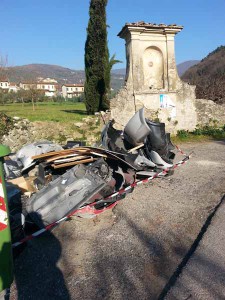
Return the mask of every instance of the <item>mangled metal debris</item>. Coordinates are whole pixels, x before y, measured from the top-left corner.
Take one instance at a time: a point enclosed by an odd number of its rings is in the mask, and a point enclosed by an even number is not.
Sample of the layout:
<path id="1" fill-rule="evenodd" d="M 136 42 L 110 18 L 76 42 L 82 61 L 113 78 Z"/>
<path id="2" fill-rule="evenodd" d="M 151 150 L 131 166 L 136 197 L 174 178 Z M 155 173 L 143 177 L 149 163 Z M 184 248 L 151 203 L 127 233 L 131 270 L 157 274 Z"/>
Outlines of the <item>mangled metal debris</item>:
<path id="1" fill-rule="evenodd" d="M 24 192 L 24 190 L 18 182 L 22 181 L 29 182 L 27 189 L 32 194 L 30 198 L 26 198 L 25 203 L 25 210 L 28 218 L 41 228 L 46 226 L 60 219 L 75 210 L 89 205 L 94 203 L 95 209 L 100 210 L 108 207 L 120 199 L 120 194 L 116 197 L 106 199 L 112 194 L 133 184 L 143 178 L 149 177 L 173 166 L 173 160 L 176 155 L 172 152 L 174 148 L 170 140 L 170 135 L 165 132 L 165 124 L 153 122 L 144 118 L 144 109 L 140 109 L 128 123 L 123 131 L 116 130 L 113 126 L 113 120 L 106 124 L 102 132 L 100 147 L 92 147 L 75 145 L 71 142 L 71 147 L 62 147 L 56 144 L 49 142 L 41 142 L 25 146 L 7 161 L 6 160 L 5 169 L 7 178 Z"/>

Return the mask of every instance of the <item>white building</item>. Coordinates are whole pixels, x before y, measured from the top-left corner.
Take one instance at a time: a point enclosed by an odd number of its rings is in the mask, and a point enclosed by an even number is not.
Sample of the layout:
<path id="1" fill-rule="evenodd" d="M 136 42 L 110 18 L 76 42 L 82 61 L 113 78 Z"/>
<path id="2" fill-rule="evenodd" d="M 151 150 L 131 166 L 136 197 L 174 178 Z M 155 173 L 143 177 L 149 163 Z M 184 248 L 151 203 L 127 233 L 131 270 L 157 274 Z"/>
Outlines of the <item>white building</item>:
<path id="1" fill-rule="evenodd" d="M 57 80 L 50 78 L 46 78 L 39 81 L 44 82 L 50 83 L 48 82 L 53 83 L 58 83 Z"/>
<path id="2" fill-rule="evenodd" d="M 16 83 L 9 82 L 7 79 L 3 80 L 4 79 L 0 79 L 0 88 L 4 90 L 3 91 L 7 93 L 8 92 L 16 92 L 20 89 L 17 85 Z"/>
<path id="3" fill-rule="evenodd" d="M 43 91 L 44 91 L 45 96 L 50 97 L 56 96 L 59 88 L 57 83 L 53 82 L 46 82 L 42 81 L 44 82 L 38 82 L 37 85 L 37 89 Z"/>
<path id="4" fill-rule="evenodd" d="M 81 96 L 84 92 L 84 85 L 82 84 L 64 84 L 62 87 L 62 94 L 64 98 L 70 98 L 77 97 Z"/>
<path id="5" fill-rule="evenodd" d="M 35 83 L 29 82 L 22 82 L 19 84 L 20 88 L 25 90 L 36 89 L 43 92 L 44 95 L 48 97 L 52 97 L 57 95 L 58 91 L 59 88 L 58 83 L 52 82 L 46 82 L 42 81 L 42 82 Z"/>
<path id="6" fill-rule="evenodd" d="M 6 93 L 9 89 L 9 81 L 6 79 L 0 79 L 0 88 L 4 90 Z"/>
<path id="7" fill-rule="evenodd" d="M 25 90 L 36 89 L 37 88 L 37 84 L 36 83 L 28 82 L 20 82 L 19 85 L 20 88 Z"/>
<path id="8" fill-rule="evenodd" d="M 18 92 L 19 88 L 20 89 L 17 85 L 16 83 L 10 82 L 9 86 L 9 90 L 7 91 L 12 92 Z"/>

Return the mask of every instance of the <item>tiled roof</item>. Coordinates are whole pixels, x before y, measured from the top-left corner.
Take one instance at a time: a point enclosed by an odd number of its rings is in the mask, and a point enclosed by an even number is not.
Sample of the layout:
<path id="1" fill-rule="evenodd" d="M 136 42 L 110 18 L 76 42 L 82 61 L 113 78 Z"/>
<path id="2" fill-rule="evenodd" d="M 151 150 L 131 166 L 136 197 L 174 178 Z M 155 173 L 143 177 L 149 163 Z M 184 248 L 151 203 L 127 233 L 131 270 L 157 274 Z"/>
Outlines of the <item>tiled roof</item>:
<path id="1" fill-rule="evenodd" d="M 37 84 L 42 85 L 58 85 L 58 83 L 52 82 L 37 82 Z"/>
<path id="2" fill-rule="evenodd" d="M 0 82 L 9 82 L 9 80 L 7 78 L 3 77 L 1 77 L 0 80 Z"/>
<path id="3" fill-rule="evenodd" d="M 56 91 L 56 90 L 42 89 L 36 89 L 39 91 L 44 93 L 47 92 L 55 93 Z"/>
<path id="4" fill-rule="evenodd" d="M 38 84 L 37 83 L 31 82 L 20 82 L 20 84 L 34 85 Z"/>
<path id="5" fill-rule="evenodd" d="M 70 87 L 84 87 L 84 84 L 65 84 L 61 86 Z"/>
<path id="6" fill-rule="evenodd" d="M 154 23 L 149 23 L 142 21 L 138 21 L 140 22 L 126 23 L 125 26 L 141 27 L 160 28 L 183 28 L 183 26 L 175 24 L 165 25 L 167 24 L 162 23 L 158 24 Z"/>
<path id="7" fill-rule="evenodd" d="M 139 22 L 127 23 L 125 24 L 119 33 L 118 36 L 122 35 L 121 34 L 126 28 L 131 27 L 139 27 L 155 29 L 181 29 L 179 30 L 183 29 L 183 26 L 175 24 L 173 24 L 167 25 L 163 23 L 158 24 L 154 23 L 149 23 L 142 21 L 137 21 Z"/>

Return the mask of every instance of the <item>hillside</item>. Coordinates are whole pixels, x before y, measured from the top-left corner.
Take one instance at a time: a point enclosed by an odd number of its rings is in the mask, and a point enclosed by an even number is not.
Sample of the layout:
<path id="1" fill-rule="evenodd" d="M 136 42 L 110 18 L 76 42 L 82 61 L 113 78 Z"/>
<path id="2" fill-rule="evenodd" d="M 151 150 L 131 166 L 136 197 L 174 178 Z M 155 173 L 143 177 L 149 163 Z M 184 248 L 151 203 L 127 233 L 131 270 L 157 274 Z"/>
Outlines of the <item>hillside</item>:
<path id="1" fill-rule="evenodd" d="M 60 84 L 69 83 L 77 83 L 84 82 L 85 78 L 85 72 L 82 70 L 75 70 L 56 65 L 42 64 L 28 64 L 28 65 L 9 67 L 7 69 L 7 75 L 10 81 L 18 83 L 22 81 L 34 81 L 41 77 L 44 78 L 53 78 L 57 80 Z M 112 88 L 116 91 L 120 89 L 123 85 L 126 71 L 126 69 L 122 68 L 120 69 L 116 69 L 112 70 L 111 76 L 111 80 Z M 197 63 L 199 61 L 193 60 L 191 61 L 187 61 L 177 65 L 178 74 L 180 75 L 184 73 L 189 67 Z"/>
<path id="2" fill-rule="evenodd" d="M 177 69 L 179 76 L 182 76 L 188 69 L 194 65 L 198 64 L 201 61 L 197 60 L 189 60 L 184 62 L 183 62 L 177 65 Z M 115 69 L 111 72 L 115 75 L 121 75 L 125 76 L 126 72 L 126 69 L 124 68 L 120 68 L 122 69 Z"/>
<path id="3" fill-rule="evenodd" d="M 116 75 L 121 75 L 125 76 L 126 72 L 126 69 L 124 68 L 120 68 L 122 69 L 114 69 L 113 68 L 112 73 Z"/>
<path id="4" fill-rule="evenodd" d="M 85 78 L 85 72 L 82 70 L 75 70 L 63 67 L 57 65 L 39 64 L 30 64 L 28 65 L 9 67 L 7 69 L 7 75 L 10 81 L 17 83 L 21 81 L 34 81 L 41 77 L 44 78 L 53 78 L 57 80 L 60 84 L 69 83 L 77 83 L 84 82 Z M 120 89 L 124 82 L 124 75 L 120 73 L 118 74 L 112 72 L 112 78 L 111 76 L 112 84 L 112 89 L 116 90 Z"/>
<path id="5" fill-rule="evenodd" d="M 199 63 L 201 61 L 197 60 L 188 60 L 190 61 L 186 61 L 177 65 L 177 67 L 178 75 L 181 76 L 191 67 Z"/>
<path id="6" fill-rule="evenodd" d="M 9 67 L 7 71 L 8 71 L 8 76 L 10 81 L 17 82 L 29 80 L 28 81 L 36 80 L 39 77 L 47 78 L 47 77 L 51 78 L 55 78 L 59 83 L 70 83 L 74 82 L 78 83 L 84 79 L 84 71 L 77 71 L 62 67 L 61 66 L 44 64 L 31 64 L 27 65 L 13 67 Z"/>
<path id="7" fill-rule="evenodd" d="M 181 78 L 185 81 L 191 84 L 196 85 L 196 97 L 200 99 L 209 99 L 221 104 L 225 102 L 225 46 L 220 46 L 203 59 L 201 62 L 187 70 Z"/>

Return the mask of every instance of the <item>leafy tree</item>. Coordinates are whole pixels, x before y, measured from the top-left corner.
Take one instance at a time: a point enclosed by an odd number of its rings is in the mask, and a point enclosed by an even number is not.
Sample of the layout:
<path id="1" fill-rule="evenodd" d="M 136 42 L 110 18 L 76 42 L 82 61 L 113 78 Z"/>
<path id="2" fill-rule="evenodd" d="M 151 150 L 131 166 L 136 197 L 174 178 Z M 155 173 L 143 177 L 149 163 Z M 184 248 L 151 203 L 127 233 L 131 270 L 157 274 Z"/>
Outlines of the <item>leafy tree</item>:
<path id="1" fill-rule="evenodd" d="M 120 62 L 122 61 L 115 59 L 115 53 L 110 59 L 108 65 L 106 69 L 105 80 L 106 84 L 107 94 L 108 100 L 111 94 L 111 90 L 110 92 L 111 86 L 111 71 L 113 66 L 118 63 L 122 63 Z"/>
<path id="2" fill-rule="evenodd" d="M 90 15 L 87 31 L 87 37 L 85 47 L 85 69 L 86 79 L 84 91 L 85 95 L 85 103 L 88 114 L 93 114 L 98 111 L 103 110 L 107 110 L 109 107 L 109 100 L 107 99 L 107 95 L 108 89 L 106 77 L 108 77 L 109 63 L 109 53 L 107 43 L 106 9 L 107 0 L 91 0 L 90 4 L 89 13 L 89 17 Z"/>

